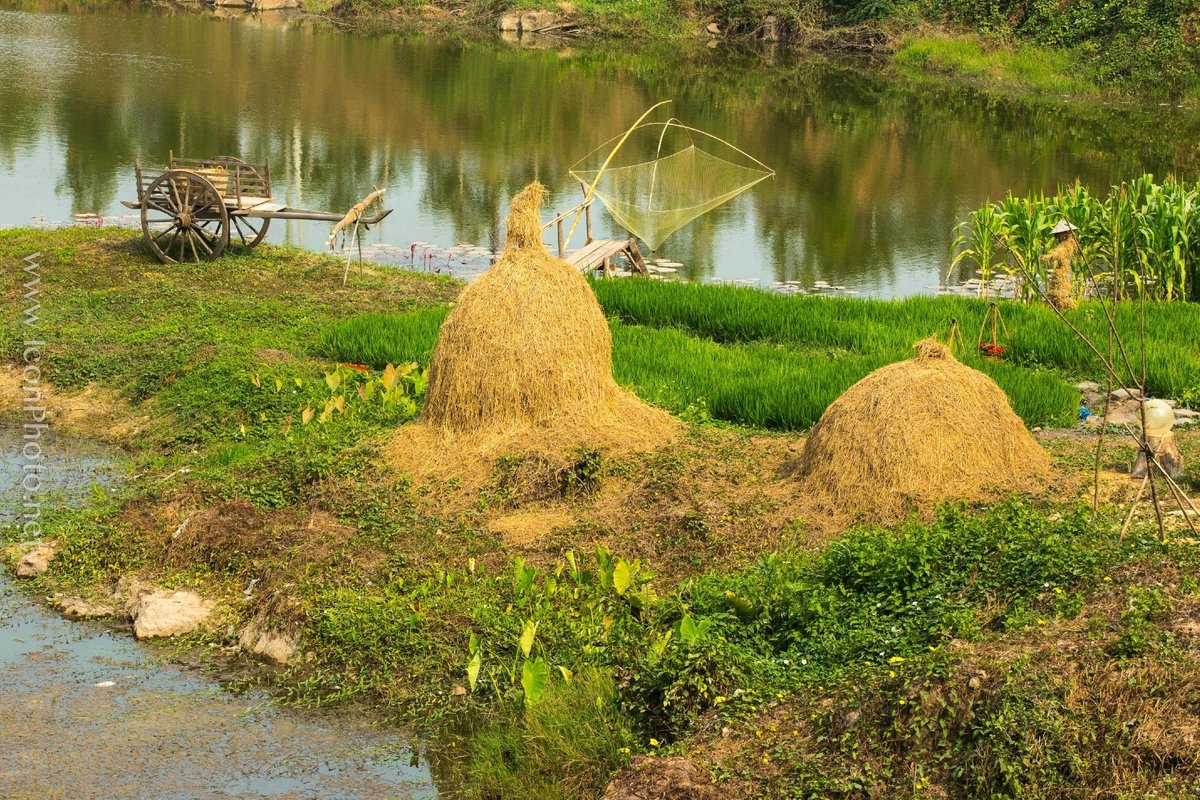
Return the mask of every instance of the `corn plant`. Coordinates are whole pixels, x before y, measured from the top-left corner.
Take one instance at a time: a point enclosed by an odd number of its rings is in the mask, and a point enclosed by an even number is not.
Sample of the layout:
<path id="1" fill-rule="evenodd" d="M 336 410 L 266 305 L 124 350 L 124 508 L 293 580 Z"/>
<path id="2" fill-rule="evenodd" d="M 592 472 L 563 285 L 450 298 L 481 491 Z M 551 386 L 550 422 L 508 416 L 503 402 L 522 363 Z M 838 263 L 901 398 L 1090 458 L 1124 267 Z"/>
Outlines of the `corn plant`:
<path id="1" fill-rule="evenodd" d="M 1030 278 L 1044 285 L 1047 277 L 1041 257 L 1054 243 L 1050 230 L 1057 221 L 1064 218 L 1078 228 L 1077 238 L 1084 256 L 1075 265 L 1079 285 L 1095 284 L 1119 300 L 1144 291 L 1148 299 L 1171 301 L 1200 299 L 1200 184 L 1186 184 L 1170 178 L 1158 183 L 1148 174 L 1114 187 L 1108 195 L 1100 198 L 1078 183 L 1061 189 L 1054 197 L 1035 193 L 1023 197 L 1011 196 L 973 211 L 958 226 L 953 251 L 952 268 L 964 263 L 981 271 L 986 281 L 995 269 L 1005 269 L 1011 276 L 1015 259 L 1029 268 Z M 1036 286 L 1023 285 L 1019 293 L 1024 301 L 1035 298 Z"/>

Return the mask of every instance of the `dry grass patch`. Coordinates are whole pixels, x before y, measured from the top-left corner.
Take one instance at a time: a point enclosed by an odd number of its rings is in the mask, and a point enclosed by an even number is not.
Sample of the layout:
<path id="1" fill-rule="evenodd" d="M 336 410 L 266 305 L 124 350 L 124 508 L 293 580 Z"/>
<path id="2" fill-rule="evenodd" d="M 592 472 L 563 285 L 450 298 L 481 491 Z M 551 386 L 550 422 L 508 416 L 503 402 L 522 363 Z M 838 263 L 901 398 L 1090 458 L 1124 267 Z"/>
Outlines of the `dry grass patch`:
<path id="1" fill-rule="evenodd" d="M 821 508 L 874 521 L 898 519 L 914 508 L 926 514 L 944 500 L 983 500 L 999 494 L 1040 489 L 1050 477 L 1050 459 L 1012 410 L 1004 393 L 988 376 L 957 361 L 946 346 L 930 339 L 917 344 L 915 358 L 882 367 L 855 384 L 829 406 L 814 429 L 796 465 L 795 475 Z"/>

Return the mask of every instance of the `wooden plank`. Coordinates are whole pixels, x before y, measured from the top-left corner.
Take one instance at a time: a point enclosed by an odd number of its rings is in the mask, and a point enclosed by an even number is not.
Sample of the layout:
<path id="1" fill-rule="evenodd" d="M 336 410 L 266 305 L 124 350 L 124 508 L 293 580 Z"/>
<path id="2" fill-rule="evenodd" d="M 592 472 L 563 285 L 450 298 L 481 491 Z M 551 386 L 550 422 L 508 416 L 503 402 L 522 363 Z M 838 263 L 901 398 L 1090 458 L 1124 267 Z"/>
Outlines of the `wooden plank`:
<path id="1" fill-rule="evenodd" d="M 256 198 L 242 197 L 241 210 L 260 212 L 275 212 L 284 210 L 287 205 L 275 201 L 274 198 Z M 232 207 L 231 210 L 238 209 L 237 198 L 224 198 L 225 205 Z"/>
<path id="2" fill-rule="evenodd" d="M 590 271 L 602 265 L 606 259 L 610 259 L 626 250 L 630 243 L 625 240 L 596 240 L 580 249 L 567 255 L 566 259 L 572 266 L 581 271 Z"/>

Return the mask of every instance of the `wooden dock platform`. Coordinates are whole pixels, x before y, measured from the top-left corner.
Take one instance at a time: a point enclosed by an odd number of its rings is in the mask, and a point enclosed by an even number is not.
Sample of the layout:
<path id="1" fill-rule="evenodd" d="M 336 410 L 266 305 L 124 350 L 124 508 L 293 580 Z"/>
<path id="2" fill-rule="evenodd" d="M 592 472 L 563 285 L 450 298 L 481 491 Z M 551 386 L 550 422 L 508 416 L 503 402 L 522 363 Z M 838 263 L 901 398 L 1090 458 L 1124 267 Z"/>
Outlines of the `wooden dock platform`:
<path id="1" fill-rule="evenodd" d="M 557 228 L 558 256 L 566 260 L 573 266 L 583 272 L 594 272 L 602 269 L 607 277 L 613 272 L 613 259 L 623 255 L 628 262 L 631 273 L 648 276 L 650 272 L 634 238 L 623 240 L 596 240 L 592 238 L 591 201 L 589 200 L 565 212 L 560 212 L 552 219 L 541 227 L 543 231 L 553 227 Z M 564 224 L 569 217 L 582 212 L 586 217 L 586 240 L 583 247 L 569 253 L 566 249 L 566 238 L 564 234 Z"/>
<path id="2" fill-rule="evenodd" d="M 613 259 L 623 255 L 629 263 L 631 271 L 641 275 L 648 275 L 649 271 L 635 240 L 592 240 L 580 249 L 565 254 L 565 260 L 581 272 L 591 272 L 603 269 L 607 276 L 613 270 Z"/>

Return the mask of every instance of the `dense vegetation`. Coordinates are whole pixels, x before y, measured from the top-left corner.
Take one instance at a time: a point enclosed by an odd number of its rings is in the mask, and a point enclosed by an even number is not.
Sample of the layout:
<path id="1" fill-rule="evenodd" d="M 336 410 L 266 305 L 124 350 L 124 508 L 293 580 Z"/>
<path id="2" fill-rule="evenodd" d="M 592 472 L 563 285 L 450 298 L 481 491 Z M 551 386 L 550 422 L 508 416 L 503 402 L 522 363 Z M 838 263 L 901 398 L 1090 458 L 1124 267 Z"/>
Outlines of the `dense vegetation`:
<path id="1" fill-rule="evenodd" d="M 591 30 L 609 35 L 675 37 L 688 30 L 700 32 L 714 20 L 724 36 L 759 37 L 769 16 L 778 20 L 778 35 L 802 43 L 849 49 L 889 48 L 899 40 L 902 44 L 900 63 L 983 80 L 1062 92 L 1092 91 L 1097 87 L 1141 88 L 1178 97 L 1197 88 L 1197 69 L 1200 64 L 1200 16 L 1189 0 L 1090 0 L 1067 3 L 1045 0 L 787 0 L 653 0 L 649 2 L 583 0 L 566 6 Z M 473 12 L 491 21 L 497 12 L 511 8 L 563 8 L 546 0 L 507 0 L 473 7 Z M 395 6 L 397 0 L 345 0 L 335 8 L 372 13 Z"/>
<path id="2" fill-rule="evenodd" d="M 63 591 L 108 598 L 122 576 L 193 588 L 221 601 L 221 623 L 183 642 L 207 648 L 235 647 L 237 627 L 260 614 L 299 632 L 303 653 L 271 680 L 296 702 L 372 701 L 419 725 L 465 716 L 463 741 L 444 745 L 437 775 L 469 797 L 595 798 L 611 775 L 637 753 L 682 753 L 708 766 L 737 797 L 1060 797 L 1083 785 L 1106 797 L 1193 796 L 1198 776 L 1193 739 L 1200 675 L 1193 620 L 1200 619 L 1197 548 L 1182 536 L 1160 543 L 1143 517 L 1118 541 L 1125 492 L 1103 497 L 1099 516 L 1077 507 L 1076 485 L 1055 499 L 1014 498 L 989 509 L 943 508 L 936 517 L 823 538 L 774 469 L 794 438 L 707 425 L 696 408 L 686 441 L 658 453 L 618 460 L 590 450 L 530 491 L 519 483 L 521 459 L 501 457 L 488 484 L 461 501 L 456 481 L 419 483 L 388 468 L 385 447 L 396 425 L 414 416 L 423 386 L 420 371 L 380 363 L 426 359 L 457 282 L 369 268 L 340 286 L 341 264 L 316 254 L 267 246 L 199 266 L 156 264 L 127 230 L 0 231 L 0 256 L 8 263 L 40 250 L 46 296 L 40 321 L 47 347 L 44 374 L 56 387 L 91 388 L 93 433 L 114 436 L 104 419 L 142 420 L 137 436 L 122 437 L 136 479 L 83 510 L 46 513 L 45 531 L 63 544 L 48 573 L 30 584 L 39 597 Z M 688 398 L 701 383 L 676 364 L 710 349 L 731 363 L 719 377 L 737 386 L 778 357 L 804 367 L 904 357 L 913 338 L 940 330 L 950 313 L 975 326 L 987 305 L 958 298 L 869 303 L 627 281 L 595 285 L 613 323 L 619 360 Z M 1066 374 L 1089 367 L 1033 308 L 1014 306 L 1012 317 L 1030 329 L 1022 358 Z M 6 368 L 21 359 L 24 272 L 0 275 L 6 307 L 0 339 Z M 509 542 L 491 526 L 499 519 L 548 506 L 571 519 L 544 525 L 533 542 Z M 1168 348 L 1193 305 L 1153 305 L 1160 346 Z M 1066 437 L 1050 444 L 1066 478 L 1090 458 Z M 353 347 L 368 369 L 336 364 Z M 1014 355 L 1007 373 L 1040 377 Z M 1105 467 L 1129 460 L 1128 447 L 1107 455 Z M 383 305 L 410 314 L 370 315 Z M 415 334 L 395 337 L 397 319 Z"/>
<path id="3" fill-rule="evenodd" d="M 956 246 L 956 263 L 962 263 L 988 277 L 1000 271 L 1023 278 L 1026 274 L 1045 287 L 1047 266 L 1041 257 L 1055 244 L 1049 230 L 1062 218 L 1078 227 L 1076 236 L 1084 256 L 1073 264 L 1076 282 L 1082 288 L 1113 293 L 1121 299 L 1136 295 L 1144 287 L 1148 296 L 1163 300 L 1200 300 L 1200 185 L 1168 178 L 1161 183 L 1148 174 L 1115 187 L 1104 197 L 1097 196 L 1080 184 L 1062 188 L 1058 195 L 1046 196 L 1037 192 L 1024 197 L 1010 196 L 976 210 L 961 224 Z M 1037 298 L 1035 291 L 1025 279 L 1022 292 L 1029 299 Z"/>

